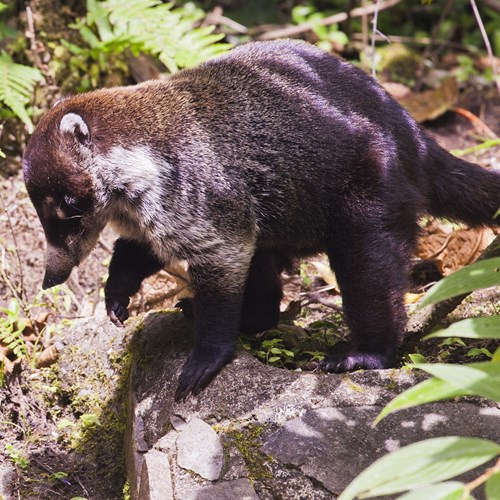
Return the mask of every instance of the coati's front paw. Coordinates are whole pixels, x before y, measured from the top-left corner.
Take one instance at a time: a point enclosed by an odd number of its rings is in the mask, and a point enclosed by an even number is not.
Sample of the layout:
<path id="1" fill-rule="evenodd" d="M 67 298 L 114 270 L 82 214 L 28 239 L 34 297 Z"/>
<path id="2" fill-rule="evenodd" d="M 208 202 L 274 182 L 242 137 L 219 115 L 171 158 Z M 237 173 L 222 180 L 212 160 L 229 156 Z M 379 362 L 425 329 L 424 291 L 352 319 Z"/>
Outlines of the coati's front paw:
<path id="1" fill-rule="evenodd" d="M 208 385 L 224 366 L 232 360 L 234 356 L 235 348 L 233 345 L 224 347 L 204 346 L 194 348 L 189 355 L 179 378 L 178 385 L 175 395 L 175 402 L 185 401 L 191 393 L 194 397 L 201 392 Z"/>
<path id="2" fill-rule="evenodd" d="M 349 372 L 361 369 L 371 370 L 388 368 L 394 365 L 394 361 L 393 356 L 385 353 L 373 352 L 340 348 L 335 350 L 320 363 L 320 369 L 326 372 L 335 373 Z"/>
<path id="3" fill-rule="evenodd" d="M 105 303 L 108 316 L 113 323 L 118 326 L 122 326 L 123 324 L 129 316 L 128 309 L 129 299 L 128 297 L 124 297 L 106 296 Z"/>

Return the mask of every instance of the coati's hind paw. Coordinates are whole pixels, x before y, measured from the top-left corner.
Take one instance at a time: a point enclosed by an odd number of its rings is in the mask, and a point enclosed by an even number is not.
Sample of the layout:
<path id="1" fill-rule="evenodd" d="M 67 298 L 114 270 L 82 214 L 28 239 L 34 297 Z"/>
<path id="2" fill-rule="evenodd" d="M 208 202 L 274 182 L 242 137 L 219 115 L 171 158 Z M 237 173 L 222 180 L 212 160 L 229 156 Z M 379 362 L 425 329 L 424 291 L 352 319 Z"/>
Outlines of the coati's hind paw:
<path id="1" fill-rule="evenodd" d="M 320 362 L 320 369 L 326 372 L 335 373 L 349 372 L 361 369 L 371 370 L 378 369 L 384 369 L 393 366 L 394 362 L 393 357 L 384 353 L 373 352 L 347 349 L 341 347 L 333 352 Z"/>
<path id="2" fill-rule="evenodd" d="M 206 388 L 223 367 L 233 359 L 235 350 L 234 346 L 227 347 L 202 346 L 193 349 L 189 355 L 179 378 L 178 385 L 175 395 L 175 402 L 185 402 L 190 394 L 196 396 L 205 388 Z"/>
<path id="3" fill-rule="evenodd" d="M 189 319 L 193 319 L 194 317 L 194 310 L 193 299 L 189 297 L 187 297 L 179 300 L 179 302 L 174 306 L 177 308 L 181 309 L 182 312 L 185 317 Z"/>
<path id="4" fill-rule="evenodd" d="M 123 324 L 129 316 L 128 310 L 129 298 L 106 297 L 105 302 L 108 316 L 113 323 L 118 326 L 123 326 Z"/>

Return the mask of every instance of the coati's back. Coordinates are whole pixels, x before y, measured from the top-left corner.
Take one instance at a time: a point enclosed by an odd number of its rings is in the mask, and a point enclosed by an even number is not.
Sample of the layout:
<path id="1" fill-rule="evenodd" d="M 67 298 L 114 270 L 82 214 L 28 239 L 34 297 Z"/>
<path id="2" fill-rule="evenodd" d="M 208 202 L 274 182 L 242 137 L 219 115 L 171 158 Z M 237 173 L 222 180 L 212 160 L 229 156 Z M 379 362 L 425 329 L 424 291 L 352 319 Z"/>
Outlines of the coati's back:
<path id="1" fill-rule="evenodd" d="M 419 181 L 414 172 L 416 163 L 425 156 L 426 140 L 420 129 L 404 110 L 375 82 L 360 70 L 306 43 L 283 41 L 244 45 L 223 56 L 172 77 L 168 83 L 180 91 L 188 94 L 196 122 L 202 126 L 221 166 L 230 178 L 243 175 L 256 201 L 263 231 L 279 238 L 302 238 L 316 245 L 328 229 L 332 213 L 350 197 L 366 198 L 368 208 L 370 199 L 378 196 L 377 189 L 385 190 L 389 173 L 393 184 L 399 185 L 394 210 L 402 201 L 415 212 L 421 212 L 422 208 L 416 185 Z"/>

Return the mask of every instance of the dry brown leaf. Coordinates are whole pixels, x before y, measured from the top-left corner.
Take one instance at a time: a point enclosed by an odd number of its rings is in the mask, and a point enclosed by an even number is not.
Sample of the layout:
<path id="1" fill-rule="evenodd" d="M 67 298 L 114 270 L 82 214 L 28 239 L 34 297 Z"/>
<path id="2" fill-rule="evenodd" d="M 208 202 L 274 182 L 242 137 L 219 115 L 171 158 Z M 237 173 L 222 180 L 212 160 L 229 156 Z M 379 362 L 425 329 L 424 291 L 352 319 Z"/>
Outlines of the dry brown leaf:
<path id="1" fill-rule="evenodd" d="M 3 368 L 3 372 L 5 375 L 9 375 L 13 372 L 15 365 L 20 363 L 20 359 L 16 359 L 14 362 L 9 359 L 3 352 L 0 352 L 0 364 Z"/>
<path id="2" fill-rule="evenodd" d="M 338 291 L 339 289 L 337 281 L 335 275 L 328 264 L 320 261 L 312 261 L 311 263 L 316 269 L 320 274 L 321 278 L 329 285 L 333 287 Z"/>
<path id="3" fill-rule="evenodd" d="M 458 85 L 456 79 L 453 77 L 444 80 L 440 86 L 436 89 L 429 90 L 418 93 L 412 93 L 402 98 L 396 98 L 410 113 L 419 123 L 428 120 L 432 120 L 440 116 L 453 107 L 458 97 Z"/>
<path id="4" fill-rule="evenodd" d="M 436 221 L 431 221 L 424 229 L 424 235 L 420 240 L 416 254 L 422 259 L 435 261 L 441 273 L 446 276 L 477 259 L 483 250 L 492 242 L 495 237 L 495 233 L 489 228 L 474 229 L 469 228 L 454 230 L 447 226 L 440 224 Z"/>
<path id="5" fill-rule="evenodd" d="M 50 366 L 56 362 L 58 358 L 58 353 L 57 349 L 55 345 L 51 345 L 42 351 L 43 352 L 35 354 L 36 366 L 37 368 L 41 368 Z"/>

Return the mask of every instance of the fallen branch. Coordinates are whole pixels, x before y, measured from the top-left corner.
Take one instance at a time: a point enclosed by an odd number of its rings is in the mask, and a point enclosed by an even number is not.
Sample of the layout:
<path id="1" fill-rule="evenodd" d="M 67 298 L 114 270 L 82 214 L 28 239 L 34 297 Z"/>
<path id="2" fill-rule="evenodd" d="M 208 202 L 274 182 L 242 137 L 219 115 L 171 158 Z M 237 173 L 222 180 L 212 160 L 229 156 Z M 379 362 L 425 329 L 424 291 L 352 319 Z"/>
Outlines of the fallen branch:
<path id="1" fill-rule="evenodd" d="M 264 33 L 256 38 L 260 40 L 267 40 L 279 38 L 285 38 L 295 36 L 305 32 L 310 31 L 317 25 L 329 25 L 345 21 L 349 18 L 358 17 L 365 15 L 374 14 L 375 12 L 384 10 L 394 6 L 401 2 L 401 0 L 385 0 L 387 1 L 382 1 L 377 5 L 376 3 L 363 7 L 359 7 L 352 10 L 348 13 L 344 12 L 336 14 L 314 22 L 307 22 L 299 25 L 282 28 Z"/>
<path id="2" fill-rule="evenodd" d="M 442 320 L 460 304 L 470 293 L 462 295 L 445 300 L 436 304 L 425 307 L 416 311 L 409 319 L 407 327 L 406 339 L 418 340 L 428 333 Z M 489 258 L 500 256 L 500 234 L 493 241 L 483 252 L 477 260 L 483 260 Z"/>

